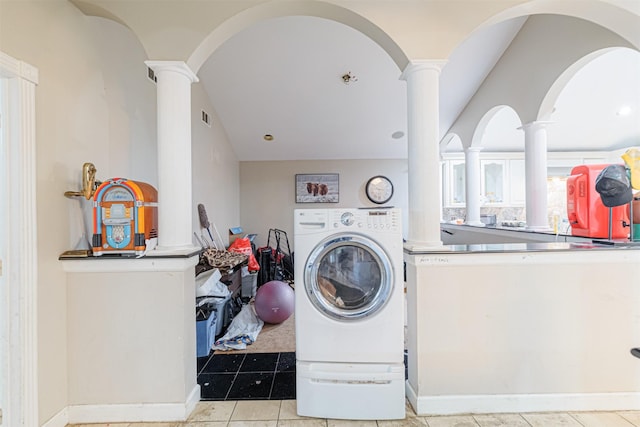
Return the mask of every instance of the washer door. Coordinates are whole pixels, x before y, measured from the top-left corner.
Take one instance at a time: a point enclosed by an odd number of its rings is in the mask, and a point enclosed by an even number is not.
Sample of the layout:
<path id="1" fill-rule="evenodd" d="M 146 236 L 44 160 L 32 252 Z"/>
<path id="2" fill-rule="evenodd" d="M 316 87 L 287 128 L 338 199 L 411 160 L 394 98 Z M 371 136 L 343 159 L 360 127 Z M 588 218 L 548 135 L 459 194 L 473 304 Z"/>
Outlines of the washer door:
<path id="1" fill-rule="evenodd" d="M 388 300 L 393 287 L 393 267 L 386 253 L 376 242 L 361 235 L 349 234 L 337 234 L 324 240 L 316 246 L 307 259 L 304 284 L 305 290 L 312 304 L 328 317 L 339 320 L 355 320 L 370 316 L 382 309 Z"/>

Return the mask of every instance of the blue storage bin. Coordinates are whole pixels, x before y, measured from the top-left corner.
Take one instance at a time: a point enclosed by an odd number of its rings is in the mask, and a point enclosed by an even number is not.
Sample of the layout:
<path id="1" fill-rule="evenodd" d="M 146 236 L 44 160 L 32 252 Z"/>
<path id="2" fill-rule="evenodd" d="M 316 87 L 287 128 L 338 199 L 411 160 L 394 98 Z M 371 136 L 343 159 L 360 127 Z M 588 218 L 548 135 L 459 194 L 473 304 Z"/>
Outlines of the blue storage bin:
<path id="1" fill-rule="evenodd" d="M 229 306 L 231 297 L 230 296 L 223 297 L 207 297 L 216 300 L 210 304 L 217 316 L 216 328 L 215 335 L 217 336 L 223 334 L 223 328 L 225 328 L 229 325 L 231 320 L 229 314 L 228 306 Z"/>
<path id="2" fill-rule="evenodd" d="M 215 341 L 217 318 L 216 311 L 211 311 L 206 319 L 196 321 L 197 357 L 201 357 L 208 356 Z"/>

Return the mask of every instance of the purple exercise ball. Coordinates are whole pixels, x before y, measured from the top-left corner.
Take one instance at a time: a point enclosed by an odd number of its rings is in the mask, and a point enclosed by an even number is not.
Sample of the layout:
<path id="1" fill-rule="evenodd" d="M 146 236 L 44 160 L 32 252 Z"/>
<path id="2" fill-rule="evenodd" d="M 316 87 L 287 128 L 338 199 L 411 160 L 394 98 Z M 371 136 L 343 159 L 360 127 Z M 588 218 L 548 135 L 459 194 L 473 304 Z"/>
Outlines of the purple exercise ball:
<path id="1" fill-rule="evenodd" d="M 295 297 L 293 289 L 285 282 L 275 280 L 265 283 L 259 287 L 256 293 L 254 305 L 257 316 L 266 323 L 277 324 L 286 320 L 290 317 L 294 310 L 294 305 Z"/>

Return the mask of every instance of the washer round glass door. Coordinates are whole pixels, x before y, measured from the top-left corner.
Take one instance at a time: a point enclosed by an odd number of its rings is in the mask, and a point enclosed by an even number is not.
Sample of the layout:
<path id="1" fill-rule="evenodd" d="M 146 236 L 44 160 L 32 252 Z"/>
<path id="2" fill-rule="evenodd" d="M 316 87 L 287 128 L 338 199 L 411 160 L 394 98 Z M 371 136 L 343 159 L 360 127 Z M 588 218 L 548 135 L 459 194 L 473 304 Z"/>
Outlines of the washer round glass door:
<path id="1" fill-rule="evenodd" d="M 363 236 L 352 234 L 338 234 L 325 239 L 317 245 L 308 257 L 305 270 L 305 290 L 310 300 L 315 307 L 329 317 L 339 320 L 350 320 L 361 319 L 372 315 L 384 307 L 390 296 L 393 286 L 393 266 L 385 252 L 377 243 Z"/>

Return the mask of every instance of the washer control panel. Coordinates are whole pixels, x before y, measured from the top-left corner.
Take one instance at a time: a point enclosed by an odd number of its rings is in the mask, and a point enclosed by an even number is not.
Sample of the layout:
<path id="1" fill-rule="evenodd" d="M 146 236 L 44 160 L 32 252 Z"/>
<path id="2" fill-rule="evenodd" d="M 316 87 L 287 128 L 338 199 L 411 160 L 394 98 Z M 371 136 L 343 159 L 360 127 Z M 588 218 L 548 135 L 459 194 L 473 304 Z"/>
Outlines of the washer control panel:
<path id="1" fill-rule="evenodd" d="M 375 231 L 390 231 L 397 232 L 400 228 L 400 209 L 356 209 L 344 210 L 336 209 L 331 219 L 331 228 L 338 230 L 343 229 Z"/>

